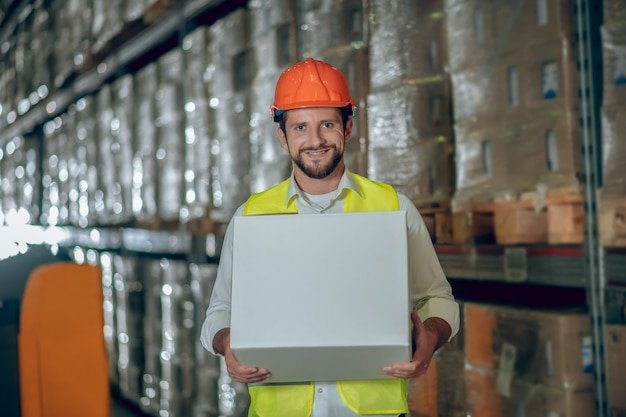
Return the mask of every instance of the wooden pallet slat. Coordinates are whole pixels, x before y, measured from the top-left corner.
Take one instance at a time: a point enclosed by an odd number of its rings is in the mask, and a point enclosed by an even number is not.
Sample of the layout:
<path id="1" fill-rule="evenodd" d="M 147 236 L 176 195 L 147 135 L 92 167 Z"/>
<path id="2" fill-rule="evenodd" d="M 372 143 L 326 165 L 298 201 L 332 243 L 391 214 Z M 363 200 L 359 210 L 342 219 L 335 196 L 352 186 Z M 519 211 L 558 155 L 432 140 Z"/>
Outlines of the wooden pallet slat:
<path id="1" fill-rule="evenodd" d="M 474 204 L 469 210 L 453 213 L 453 244 L 470 244 L 493 243 L 505 245 L 528 244 L 579 244 L 583 242 L 585 213 L 584 208 L 584 199 L 581 193 L 568 190 L 557 190 L 547 194 L 542 200 L 536 199 L 536 193 L 525 193 L 520 200 L 507 201 L 496 201 Z"/>

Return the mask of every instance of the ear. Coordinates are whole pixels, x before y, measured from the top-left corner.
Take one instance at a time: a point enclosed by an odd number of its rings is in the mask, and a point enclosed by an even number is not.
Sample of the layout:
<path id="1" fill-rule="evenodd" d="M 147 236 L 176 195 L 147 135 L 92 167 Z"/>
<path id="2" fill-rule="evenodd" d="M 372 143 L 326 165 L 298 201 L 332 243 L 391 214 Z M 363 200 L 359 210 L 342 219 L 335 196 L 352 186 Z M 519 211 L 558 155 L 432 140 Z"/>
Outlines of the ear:
<path id="1" fill-rule="evenodd" d="M 287 140 L 285 135 L 283 131 L 279 126 L 277 129 L 277 135 L 281 144 L 282 145 L 284 149 L 288 150 Z"/>
<path id="2" fill-rule="evenodd" d="M 349 117 L 346 123 L 344 135 L 345 139 L 346 142 L 350 140 L 351 138 L 351 133 L 353 125 L 353 119 Z"/>

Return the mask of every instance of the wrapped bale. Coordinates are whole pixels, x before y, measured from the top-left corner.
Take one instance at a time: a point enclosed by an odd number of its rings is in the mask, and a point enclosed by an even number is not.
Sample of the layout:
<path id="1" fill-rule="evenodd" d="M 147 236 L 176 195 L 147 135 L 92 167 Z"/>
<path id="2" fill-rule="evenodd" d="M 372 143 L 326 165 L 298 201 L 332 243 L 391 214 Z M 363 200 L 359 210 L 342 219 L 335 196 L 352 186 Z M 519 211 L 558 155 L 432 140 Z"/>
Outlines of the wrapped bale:
<path id="1" fill-rule="evenodd" d="M 184 208 L 181 212 L 181 221 L 186 223 L 196 221 L 194 231 L 201 233 L 210 231 L 210 224 L 202 225 L 201 221 L 208 219 L 212 204 L 211 179 L 212 156 L 211 151 L 211 138 L 215 136 L 215 121 L 208 100 L 208 88 L 207 73 L 209 65 L 207 31 L 206 27 L 199 27 L 185 37 L 183 41 L 183 48 L 186 59 L 185 75 L 183 79 L 183 87 L 185 118 L 185 193 Z"/>
<path id="2" fill-rule="evenodd" d="M 240 9 L 215 22 L 210 28 L 210 54 L 214 58 L 210 70 L 210 105 L 215 112 L 216 122 L 216 134 L 211 145 L 211 151 L 214 156 L 214 165 L 212 170 L 213 211 L 211 216 L 214 221 L 225 223 L 231 218 L 238 206 L 246 200 L 250 193 L 250 144 L 249 140 L 250 132 L 249 122 L 250 118 L 249 93 L 252 74 L 254 74 L 251 61 L 247 29 L 247 11 Z"/>
<path id="3" fill-rule="evenodd" d="M 159 82 L 155 97 L 155 117 L 157 148 L 156 154 L 157 180 L 157 210 L 159 221 L 163 227 L 176 228 L 179 223 L 179 215 L 184 195 L 184 154 L 185 150 L 184 133 L 184 118 L 182 102 L 182 88 L 183 60 L 182 49 L 177 48 L 170 51 L 158 59 Z"/>
<path id="4" fill-rule="evenodd" d="M 150 63 L 138 71 L 134 77 L 135 93 L 134 102 L 135 106 L 134 115 L 134 130 L 132 168 L 132 206 L 132 212 L 136 222 L 141 226 L 155 224 L 157 217 L 157 201 L 156 197 L 157 181 L 157 153 L 155 96 L 158 85 L 157 63 Z"/>

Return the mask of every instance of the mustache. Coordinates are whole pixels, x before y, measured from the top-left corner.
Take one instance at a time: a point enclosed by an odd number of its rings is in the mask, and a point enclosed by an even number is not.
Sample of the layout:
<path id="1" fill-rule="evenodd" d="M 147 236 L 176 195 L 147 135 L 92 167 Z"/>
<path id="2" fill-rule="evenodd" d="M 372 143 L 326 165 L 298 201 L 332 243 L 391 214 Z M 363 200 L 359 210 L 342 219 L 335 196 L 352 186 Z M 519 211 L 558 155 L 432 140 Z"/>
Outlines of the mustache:
<path id="1" fill-rule="evenodd" d="M 327 145 L 320 147 L 315 147 L 303 148 L 299 151 L 302 153 L 303 152 L 312 152 L 330 149 L 335 149 L 336 151 L 337 147 L 334 145 Z"/>

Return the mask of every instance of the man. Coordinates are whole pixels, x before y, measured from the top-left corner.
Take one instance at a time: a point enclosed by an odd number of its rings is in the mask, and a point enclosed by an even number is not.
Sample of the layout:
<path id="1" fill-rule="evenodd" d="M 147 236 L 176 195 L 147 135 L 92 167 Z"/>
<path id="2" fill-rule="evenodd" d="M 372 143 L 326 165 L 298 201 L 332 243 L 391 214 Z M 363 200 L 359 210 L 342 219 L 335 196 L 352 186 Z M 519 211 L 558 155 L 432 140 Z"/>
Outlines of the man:
<path id="1" fill-rule="evenodd" d="M 259 384 L 271 375 L 271 370 L 240 364 L 230 349 L 230 318 L 233 230 L 228 227 L 223 245 L 219 270 L 201 335 L 203 346 L 215 354 L 223 355 L 230 375 L 236 381 L 248 383 L 251 397 L 250 416 L 315 416 L 353 417 L 359 415 L 399 415 L 407 412 L 407 379 L 424 376 L 435 351 L 457 333 L 459 322 L 458 306 L 438 261 L 427 230 L 416 208 L 405 195 L 396 193 L 391 186 L 372 181 L 351 173 L 344 164 L 343 154 L 346 142 L 350 137 L 355 106 L 344 77 L 339 70 L 323 62 L 308 58 L 283 72 L 277 83 L 274 103 L 271 108 L 274 120 L 279 126 L 277 133 L 282 146 L 289 151 L 294 166 L 290 179 L 253 196 L 234 215 L 287 213 L 312 214 L 366 211 L 403 210 L 407 212 L 410 286 L 412 300 L 418 311 L 412 311 L 414 352 L 410 362 L 390 364 L 381 371 L 394 378 L 363 381 L 320 382 L 305 384 Z M 315 268 L 316 259 L 312 259 L 311 267 Z"/>

